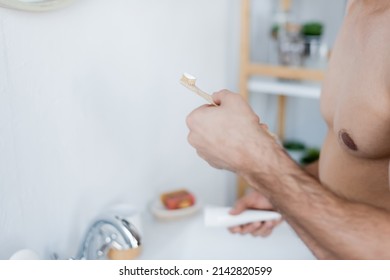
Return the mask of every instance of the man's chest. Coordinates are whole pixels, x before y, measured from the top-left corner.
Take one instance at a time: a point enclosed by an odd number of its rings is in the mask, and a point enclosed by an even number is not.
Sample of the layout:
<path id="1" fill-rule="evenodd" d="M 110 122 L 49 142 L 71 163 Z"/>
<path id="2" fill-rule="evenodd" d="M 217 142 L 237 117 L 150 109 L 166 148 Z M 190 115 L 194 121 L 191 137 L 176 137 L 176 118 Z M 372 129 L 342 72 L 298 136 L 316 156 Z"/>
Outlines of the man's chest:
<path id="1" fill-rule="evenodd" d="M 321 102 L 321 111 L 329 127 L 338 138 L 338 143 L 345 152 L 356 156 L 376 159 L 390 157 L 390 51 L 387 47 L 390 43 L 390 29 L 388 32 L 383 26 L 377 30 L 374 25 L 381 23 L 368 21 L 370 26 L 356 22 L 358 18 L 352 16 L 347 18 L 334 49 L 324 84 Z"/>

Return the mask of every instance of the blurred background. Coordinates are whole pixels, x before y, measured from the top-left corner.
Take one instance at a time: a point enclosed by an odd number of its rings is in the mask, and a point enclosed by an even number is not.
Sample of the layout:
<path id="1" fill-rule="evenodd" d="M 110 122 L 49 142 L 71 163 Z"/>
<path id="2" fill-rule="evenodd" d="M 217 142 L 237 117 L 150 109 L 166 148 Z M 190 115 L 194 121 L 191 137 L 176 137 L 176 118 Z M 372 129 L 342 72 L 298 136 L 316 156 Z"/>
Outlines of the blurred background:
<path id="1" fill-rule="evenodd" d="M 163 192 L 183 187 L 191 190 L 201 203 L 224 206 L 233 204 L 237 196 L 236 175 L 214 169 L 200 159 L 187 142 L 186 116 L 194 109 L 203 104 L 201 99 L 181 87 L 178 82 L 183 72 L 188 72 L 198 77 L 198 86 L 211 93 L 224 88 L 240 93 L 240 62 L 242 58 L 241 39 L 242 32 L 241 1 L 235 0 L 115 0 L 78 0 L 66 8 L 46 13 L 32 13 L 0 8 L 0 259 L 8 259 L 12 253 L 22 248 L 32 248 L 46 258 L 54 251 L 63 256 L 71 256 L 77 249 L 82 236 L 90 221 L 105 208 L 118 203 L 128 203 L 146 212 L 151 202 Z M 250 60 L 256 63 L 323 71 L 345 12 L 345 1 L 293 0 L 287 9 L 277 0 L 255 0 L 250 7 Z M 265 84 L 271 86 L 271 90 L 248 90 L 248 101 L 261 118 L 276 133 L 281 134 L 289 146 L 318 150 L 321 146 L 326 130 L 319 111 L 320 81 L 304 81 L 265 76 Z M 306 91 L 315 92 L 309 98 L 292 95 L 281 102 L 279 84 L 288 92 Z M 284 121 L 278 119 L 283 103 Z"/>

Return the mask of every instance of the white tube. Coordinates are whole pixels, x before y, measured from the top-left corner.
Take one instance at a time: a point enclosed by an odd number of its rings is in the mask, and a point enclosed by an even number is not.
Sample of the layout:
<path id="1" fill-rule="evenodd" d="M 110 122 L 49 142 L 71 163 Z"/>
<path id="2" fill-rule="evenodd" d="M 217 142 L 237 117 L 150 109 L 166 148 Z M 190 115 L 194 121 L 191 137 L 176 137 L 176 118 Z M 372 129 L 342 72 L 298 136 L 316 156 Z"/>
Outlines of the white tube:
<path id="1" fill-rule="evenodd" d="M 228 212 L 232 209 L 228 207 L 206 207 L 204 211 L 204 221 L 206 227 L 229 227 L 247 224 L 249 223 L 261 221 L 277 220 L 281 218 L 281 215 L 277 212 L 273 211 L 257 210 L 246 210 L 242 213 L 238 215 L 232 215 Z"/>

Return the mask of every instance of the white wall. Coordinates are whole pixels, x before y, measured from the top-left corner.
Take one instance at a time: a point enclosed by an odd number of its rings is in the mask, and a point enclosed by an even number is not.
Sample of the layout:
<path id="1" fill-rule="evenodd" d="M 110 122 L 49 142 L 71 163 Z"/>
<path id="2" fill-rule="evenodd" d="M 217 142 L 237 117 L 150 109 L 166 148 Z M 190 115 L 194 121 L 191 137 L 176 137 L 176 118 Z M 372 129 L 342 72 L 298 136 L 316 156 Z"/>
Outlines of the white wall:
<path id="1" fill-rule="evenodd" d="M 64 258 L 75 253 L 85 228 L 97 214 L 113 203 L 124 201 L 134 204 L 142 209 L 162 191 L 183 187 L 191 188 L 204 203 L 225 204 L 227 197 L 227 174 L 214 170 L 201 160 L 187 143 L 187 130 L 184 117 L 203 102 L 179 85 L 178 81 L 183 71 L 188 71 L 199 77 L 199 85 L 210 91 L 227 87 L 227 12 L 228 0 L 141 0 L 80 0 L 70 7 L 61 11 L 39 14 L 26 13 L 0 8 L 0 258 L 5 259 L 18 249 L 29 247 L 46 257 L 54 251 Z"/>

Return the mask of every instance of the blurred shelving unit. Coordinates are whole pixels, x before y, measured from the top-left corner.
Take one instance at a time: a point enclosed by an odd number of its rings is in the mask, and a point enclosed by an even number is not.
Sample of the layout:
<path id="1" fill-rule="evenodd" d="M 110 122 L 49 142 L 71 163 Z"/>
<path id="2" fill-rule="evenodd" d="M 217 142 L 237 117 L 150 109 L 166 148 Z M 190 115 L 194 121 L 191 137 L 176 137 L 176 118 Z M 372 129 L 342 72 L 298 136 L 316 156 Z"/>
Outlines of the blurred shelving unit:
<path id="1" fill-rule="evenodd" d="M 284 141 L 285 135 L 285 124 L 286 102 L 287 97 L 320 98 L 321 88 L 320 84 L 324 78 L 324 70 L 320 69 L 312 69 L 301 67 L 294 67 L 257 63 L 251 61 L 250 52 L 251 54 L 251 38 L 250 34 L 251 22 L 251 1 L 258 1 L 256 0 L 241 0 L 241 43 L 240 66 L 240 94 L 248 101 L 250 94 L 260 93 L 278 95 L 278 124 L 277 133 L 280 139 Z M 244 194 L 247 188 L 247 183 L 239 176 L 237 190 L 239 198 Z M 290 11 L 293 0 L 279 0 L 283 11 Z"/>

